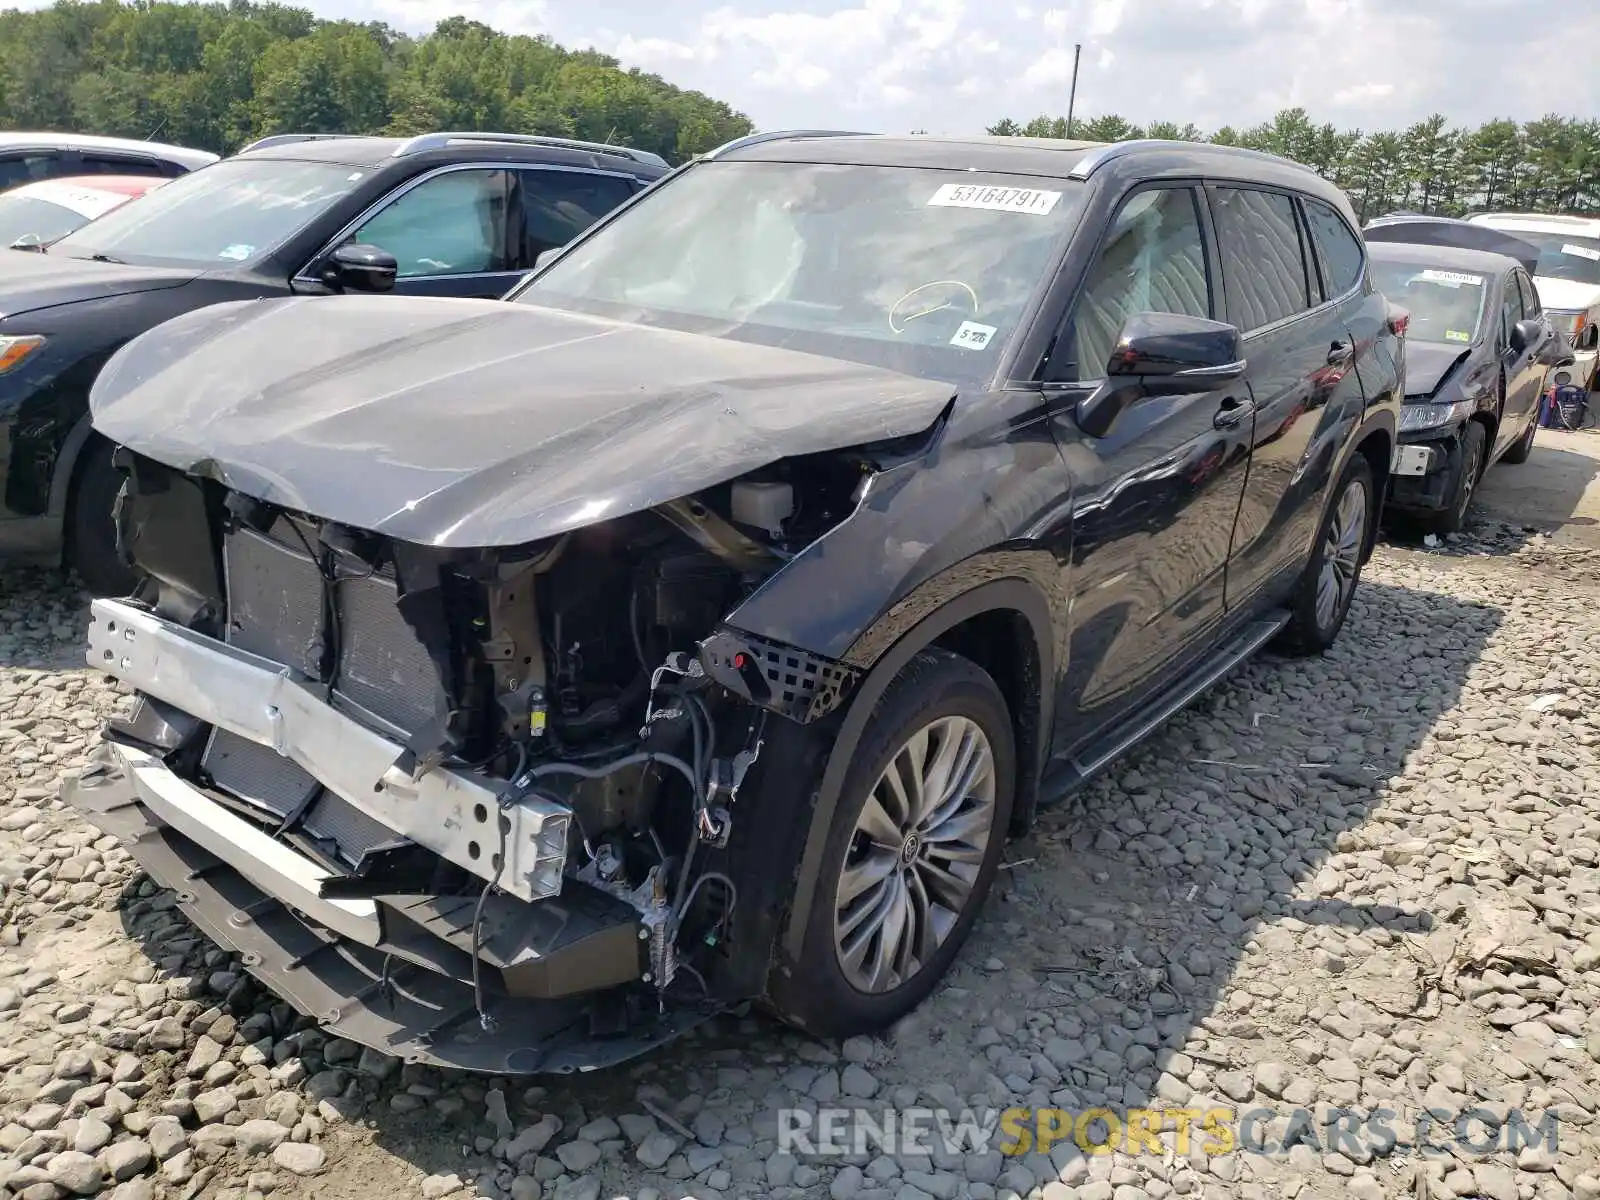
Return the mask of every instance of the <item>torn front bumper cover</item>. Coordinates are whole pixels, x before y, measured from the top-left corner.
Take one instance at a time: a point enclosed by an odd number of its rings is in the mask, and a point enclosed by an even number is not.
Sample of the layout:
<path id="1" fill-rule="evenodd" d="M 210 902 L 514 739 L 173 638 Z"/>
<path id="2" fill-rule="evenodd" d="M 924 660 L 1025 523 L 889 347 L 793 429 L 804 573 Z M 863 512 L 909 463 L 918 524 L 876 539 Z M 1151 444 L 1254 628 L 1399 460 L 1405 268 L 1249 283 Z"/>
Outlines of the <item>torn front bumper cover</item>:
<path id="1" fill-rule="evenodd" d="M 540 797 L 516 814 L 515 833 L 531 849 L 507 862 L 521 872 L 522 897 L 507 888 L 486 897 L 476 947 L 489 1022 L 483 1022 L 473 981 L 475 915 L 481 887 L 459 894 L 342 896 L 326 885 L 341 877 L 181 777 L 150 749 L 110 739 L 98 747 L 84 772 L 63 784 L 63 800 L 121 841 L 156 882 L 175 891 L 181 910 L 217 943 L 240 954 L 247 970 L 301 1012 L 340 1036 L 412 1062 L 507 1074 L 592 1070 L 629 1059 L 705 1020 L 709 1010 L 660 1007 L 651 993 L 631 986 L 648 971 L 648 933 L 636 909 L 614 895 L 556 874 L 559 895 L 544 894 L 557 830 L 566 838 L 566 810 Z M 374 785 L 400 748 L 327 706 L 292 673 L 117 601 L 96 601 L 88 659 L 147 693 L 242 736 L 265 739 L 317 775 L 325 786 L 434 852 L 472 872 L 477 860 L 467 844 L 479 804 L 495 815 L 497 794 L 474 778 L 439 767 L 397 794 Z"/>

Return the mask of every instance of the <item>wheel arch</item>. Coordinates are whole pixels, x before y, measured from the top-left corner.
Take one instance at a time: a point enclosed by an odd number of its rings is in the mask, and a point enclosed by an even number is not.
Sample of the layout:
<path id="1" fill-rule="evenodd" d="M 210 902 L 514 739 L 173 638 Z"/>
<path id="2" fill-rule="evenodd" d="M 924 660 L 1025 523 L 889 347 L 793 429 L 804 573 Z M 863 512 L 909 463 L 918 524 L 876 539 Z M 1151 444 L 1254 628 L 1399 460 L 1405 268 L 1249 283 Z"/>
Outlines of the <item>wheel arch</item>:
<path id="1" fill-rule="evenodd" d="M 96 443 L 106 443 L 106 439 L 93 428 L 89 418 L 86 414 L 77 421 L 63 442 L 52 478 L 48 506 L 48 510 L 52 516 L 65 520 L 70 510 L 77 481 L 87 450 Z"/>
<path id="2" fill-rule="evenodd" d="M 1374 480 L 1374 503 L 1377 510 L 1369 524 L 1363 557 L 1369 556 L 1375 547 L 1381 515 L 1382 498 L 1386 496 L 1391 473 L 1394 439 L 1392 432 L 1385 426 L 1380 425 L 1364 431 L 1354 449 L 1354 453 L 1363 456 L 1367 461 Z"/>
<path id="3" fill-rule="evenodd" d="M 1009 834 L 1026 830 L 1037 808 L 1039 780 L 1052 716 L 1055 670 L 1051 614 L 1046 598 L 1033 583 L 1017 577 L 989 581 L 944 603 L 915 624 L 876 657 L 853 692 L 827 756 L 796 870 L 795 888 L 787 922 L 779 935 L 784 958 L 796 959 L 804 944 L 828 834 L 843 793 L 845 780 L 870 717 L 886 690 L 918 653 L 932 645 L 968 657 L 989 672 L 1007 700 L 1016 739 L 1018 769 L 1017 792 Z"/>
<path id="4" fill-rule="evenodd" d="M 1374 496 L 1374 512 L 1369 525 L 1364 557 L 1369 557 L 1376 545 L 1378 530 L 1382 517 L 1382 506 L 1388 492 L 1394 450 L 1397 443 L 1397 401 L 1392 405 L 1369 410 L 1365 419 L 1354 424 L 1332 466 L 1323 503 L 1323 512 L 1335 502 L 1338 483 L 1352 459 L 1358 455 L 1366 459 L 1373 478 Z M 1314 547 L 1308 547 L 1307 554 L 1314 553 Z"/>

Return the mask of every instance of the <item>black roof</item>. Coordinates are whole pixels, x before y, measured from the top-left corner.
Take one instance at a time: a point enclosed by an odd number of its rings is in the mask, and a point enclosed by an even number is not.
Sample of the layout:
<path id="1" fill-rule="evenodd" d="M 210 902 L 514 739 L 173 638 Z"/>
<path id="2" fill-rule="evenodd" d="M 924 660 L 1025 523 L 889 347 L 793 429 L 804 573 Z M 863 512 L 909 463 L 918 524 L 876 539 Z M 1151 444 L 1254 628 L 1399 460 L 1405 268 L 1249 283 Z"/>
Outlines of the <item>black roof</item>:
<path id="1" fill-rule="evenodd" d="M 1453 270 L 1483 274 L 1497 279 L 1512 271 L 1518 264 L 1516 260 L 1502 254 L 1472 249 L 1405 242 L 1374 241 L 1368 243 L 1369 257 L 1376 262 L 1391 262 L 1443 270 Z"/>
<path id="2" fill-rule="evenodd" d="M 357 166 L 375 167 L 393 158 L 394 152 L 407 139 L 382 137 L 342 137 L 335 138 L 298 141 L 267 146 L 259 149 L 248 149 L 240 153 L 254 159 L 277 159 L 328 162 Z"/>
<path id="3" fill-rule="evenodd" d="M 545 163 L 621 172 L 654 179 L 671 169 L 657 156 L 619 146 L 614 148 L 555 139 L 541 141 L 510 135 L 503 140 L 484 134 L 436 134 L 411 138 L 364 136 L 316 136 L 266 140 L 269 144 L 250 145 L 232 157 L 333 163 L 375 169 L 407 159 L 470 161 L 488 159 Z"/>
<path id="4" fill-rule="evenodd" d="M 851 134 L 819 135 L 801 134 L 789 135 L 773 134 L 744 139 L 712 153 L 716 159 L 945 168 L 966 168 L 1064 178 L 1088 151 L 1098 148 L 1100 143 L 1018 137 Z"/>
<path id="5" fill-rule="evenodd" d="M 1308 168 L 1284 158 L 1241 148 L 1207 143 L 1145 139 L 1111 143 L 1005 136 L 895 135 L 800 131 L 754 135 L 731 143 L 706 156 L 717 160 L 821 163 L 978 170 L 1040 177 L 1088 179 L 1104 169 L 1133 174 L 1170 175 L 1184 170 L 1209 177 L 1280 184 L 1318 195 L 1347 210 L 1348 201 L 1340 190 Z"/>

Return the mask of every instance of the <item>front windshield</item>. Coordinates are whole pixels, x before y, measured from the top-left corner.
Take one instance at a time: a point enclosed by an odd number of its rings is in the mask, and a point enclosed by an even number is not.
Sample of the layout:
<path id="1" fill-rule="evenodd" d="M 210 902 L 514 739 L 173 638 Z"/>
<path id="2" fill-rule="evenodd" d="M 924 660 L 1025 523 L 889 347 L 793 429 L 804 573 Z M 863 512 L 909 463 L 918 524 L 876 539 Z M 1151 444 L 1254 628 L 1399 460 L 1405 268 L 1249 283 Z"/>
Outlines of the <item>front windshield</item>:
<path id="1" fill-rule="evenodd" d="M 1478 273 L 1431 268 L 1416 264 L 1374 261 L 1371 266 L 1375 285 L 1384 296 L 1411 314 L 1406 336 L 1411 340 L 1466 345 L 1475 340 L 1485 307 L 1487 277 Z"/>
<path id="2" fill-rule="evenodd" d="M 1570 281 L 1591 285 L 1600 285 L 1600 238 L 1582 237 L 1552 233 L 1533 233 L 1518 230 L 1513 235 L 1538 247 L 1539 257 L 1535 274 L 1540 277 Z"/>
<path id="3" fill-rule="evenodd" d="M 1081 197 L 1079 185 L 1054 180 L 916 168 L 714 161 L 693 167 L 572 248 L 510 299 L 850 359 L 936 379 L 973 380 L 988 377 L 1033 296 L 1054 266 L 1059 244 L 1075 220 Z"/>
<path id="4" fill-rule="evenodd" d="M 19 244 L 37 246 L 50 242 L 83 225 L 87 218 L 71 209 L 37 197 L 12 192 L 0 195 L 0 246 L 10 247 Z"/>
<path id="5" fill-rule="evenodd" d="M 174 265 L 201 268 L 246 265 L 273 250 L 360 183 L 368 172 L 348 165 L 265 159 L 227 160 L 183 176 L 87 224 L 51 247 L 50 253 L 79 258 L 101 257 L 114 261 L 147 265 Z"/>

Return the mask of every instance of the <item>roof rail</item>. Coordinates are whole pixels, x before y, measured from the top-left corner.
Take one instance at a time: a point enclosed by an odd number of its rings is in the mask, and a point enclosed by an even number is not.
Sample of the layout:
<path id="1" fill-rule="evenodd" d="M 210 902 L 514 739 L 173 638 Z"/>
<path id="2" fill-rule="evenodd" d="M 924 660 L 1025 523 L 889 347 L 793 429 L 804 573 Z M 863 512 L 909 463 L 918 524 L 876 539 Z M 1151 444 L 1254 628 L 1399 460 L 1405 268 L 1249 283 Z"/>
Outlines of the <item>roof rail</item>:
<path id="1" fill-rule="evenodd" d="M 420 135 L 406 140 L 394 152 L 393 157 L 403 157 L 443 148 L 455 142 L 470 141 L 541 146 L 578 150 L 617 157 L 644 164 L 665 167 L 670 166 L 664 158 L 653 153 L 624 146 L 549 136 L 477 131 L 460 132 L 439 132 Z"/>
<path id="2" fill-rule="evenodd" d="M 269 136 L 253 141 L 236 152 L 241 154 L 270 147 L 312 141 L 338 139 L 357 137 L 362 135 L 328 133 L 291 133 Z"/>
<path id="3" fill-rule="evenodd" d="M 1477 217 L 1498 220 L 1540 221 L 1572 226 L 1576 228 L 1592 226 L 1598 218 L 1591 216 L 1587 217 L 1568 214 L 1553 214 L 1530 212 L 1513 212 L 1495 211 L 1473 214 Z"/>
<path id="4" fill-rule="evenodd" d="M 1157 149 L 1183 149 L 1192 150 L 1198 145 L 1222 155 L 1271 162 L 1298 167 L 1303 170 L 1310 170 L 1303 165 L 1281 156 L 1239 147 L 1174 140 L 1150 139 L 1136 139 L 1106 144 L 1085 154 L 1068 173 L 1069 178 L 1080 181 L 1085 180 L 1106 163 L 1135 152 Z"/>
<path id="5" fill-rule="evenodd" d="M 755 133 L 730 141 L 702 155 L 702 159 L 714 159 L 726 152 L 768 142 L 792 139 L 834 137 L 873 136 L 861 131 L 827 130 L 801 129 Z"/>

